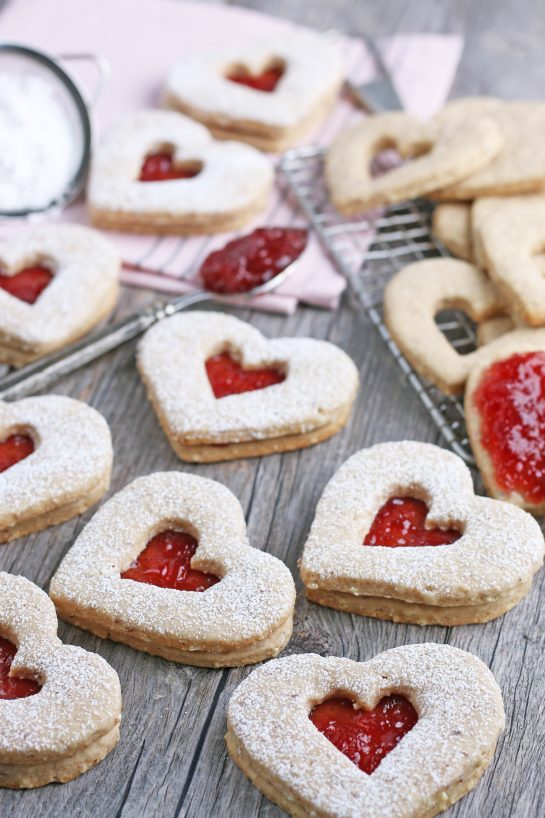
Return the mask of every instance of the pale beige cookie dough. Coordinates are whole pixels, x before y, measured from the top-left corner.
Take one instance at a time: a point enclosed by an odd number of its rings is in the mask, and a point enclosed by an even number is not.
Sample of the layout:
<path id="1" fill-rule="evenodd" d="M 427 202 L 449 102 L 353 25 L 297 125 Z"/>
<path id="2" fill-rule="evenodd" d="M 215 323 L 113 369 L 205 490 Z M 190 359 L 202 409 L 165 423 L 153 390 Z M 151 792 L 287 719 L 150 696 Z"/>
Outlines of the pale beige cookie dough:
<path id="1" fill-rule="evenodd" d="M 474 262 L 471 231 L 471 207 L 463 203 L 446 203 L 437 205 L 434 210 L 432 220 L 432 235 L 436 238 L 456 257 L 470 262 Z"/>

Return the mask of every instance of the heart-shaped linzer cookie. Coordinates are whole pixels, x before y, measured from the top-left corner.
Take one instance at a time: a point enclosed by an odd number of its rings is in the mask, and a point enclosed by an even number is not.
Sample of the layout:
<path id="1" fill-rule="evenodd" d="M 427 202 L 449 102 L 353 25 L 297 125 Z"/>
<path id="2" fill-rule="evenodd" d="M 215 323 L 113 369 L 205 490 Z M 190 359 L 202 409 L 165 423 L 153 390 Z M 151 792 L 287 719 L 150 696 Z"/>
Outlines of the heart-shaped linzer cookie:
<path id="1" fill-rule="evenodd" d="M 248 324 L 224 313 L 194 311 L 163 320 L 147 333 L 139 346 L 137 364 L 155 412 L 174 450 L 182 460 L 203 462 L 234 459 L 302 448 L 322 441 L 339 431 L 347 422 L 358 385 L 358 373 L 351 359 L 333 344 L 308 338 L 277 338 L 269 340 Z M 219 366 L 226 375 L 217 385 L 217 392 L 210 380 L 210 371 Z M 226 356 L 235 362 L 234 368 L 223 358 L 218 362 L 217 356 Z"/>
<path id="2" fill-rule="evenodd" d="M 91 520 L 64 559 L 51 583 L 50 594 L 61 617 L 98 635 L 171 660 L 198 666 L 218 667 L 250 664 L 277 655 L 291 637 L 295 589 L 289 569 L 278 559 L 249 546 L 241 504 L 227 488 L 211 480 L 187 474 L 172 472 L 140 477 L 108 501 Z"/>
<path id="3" fill-rule="evenodd" d="M 337 656 L 325 658 L 312 654 L 293 656 L 273 661 L 254 671 L 235 691 L 229 703 L 226 740 L 230 756 L 247 777 L 268 797 L 295 818 L 310 815 L 332 818 L 359 816 L 371 818 L 433 818 L 472 789 L 492 759 L 498 737 L 505 725 L 501 693 L 489 669 L 476 656 L 445 645 L 422 644 L 394 648 L 362 664 Z M 345 719 L 343 736 L 338 736 L 339 706 L 335 706 L 334 719 L 322 724 L 315 714 L 333 698 L 341 696 L 355 708 L 348 732 Z M 398 716 L 388 737 L 383 732 L 389 709 Z M 360 747 L 354 748 L 354 719 L 368 729 L 359 730 Z M 380 723 L 372 725 L 372 713 L 382 709 Z M 375 735 L 370 741 L 369 730 L 375 727 Z M 371 764 L 363 757 L 372 755 Z"/>
<path id="4" fill-rule="evenodd" d="M 117 673 L 100 657 L 77 647 L 63 645 L 57 637 L 57 619 L 53 604 L 44 592 L 27 579 L 1 572 L 0 577 L 0 628 L 4 637 L 0 640 L 0 716 L 2 723 L 0 742 L 0 787 L 19 788 L 39 787 L 49 783 L 70 781 L 102 760 L 118 744 L 121 713 L 121 692 Z"/>
<path id="5" fill-rule="evenodd" d="M 72 342 L 87 332 L 113 309 L 119 292 L 118 278 L 120 261 L 112 245 L 95 231 L 76 225 L 50 224 L 28 229 L 0 242 L 0 362 L 20 366 Z"/>
<path id="6" fill-rule="evenodd" d="M 519 602 L 530 589 L 533 575 L 542 564 L 545 546 L 540 528 L 530 515 L 509 504 L 475 495 L 470 471 L 459 457 L 431 444 L 409 441 L 380 444 L 359 452 L 348 459 L 329 482 L 318 504 L 315 517 L 301 560 L 301 574 L 308 598 L 329 607 L 393 621 L 450 625 L 484 622 L 499 616 Z M 409 498 L 413 501 L 403 515 L 407 543 L 399 542 L 399 525 L 397 533 L 384 529 L 384 508 L 393 498 Z M 422 504 L 429 540 L 410 541 L 414 501 L 420 501 L 419 513 L 422 517 Z M 445 537 L 443 542 L 437 541 L 437 528 Z M 376 533 L 387 538 L 382 548 Z"/>
<path id="7" fill-rule="evenodd" d="M 165 101 L 170 106 L 205 124 L 216 137 L 245 141 L 267 151 L 280 152 L 296 143 L 325 117 L 335 98 L 345 76 L 341 50 L 333 38 L 307 30 L 294 28 L 289 32 L 257 42 L 248 42 L 236 47 L 185 56 L 171 70 L 166 80 Z"/>
<path id="8" fill-rule="evenodd" d="M 81 402 L 62 396 L 42 396 L 9 403 L 0 401 L 0 542 L 6 542 L 75 517 L 97 502 L 108 488 L 113 457 L 110 431 L 104 418 L 95 410 Z"/>
<path id="9" fill-rule="evenodd" d="M 156 233 L 212 233 L 235 229 L 242 226 L 264 209 L 274 178 L 273 166 L 268 158 L 252 147 L 235 142 L 218 142 L 213 139 L 206 128 L 181 114 L 170 111 L 149 110 L 127 115 L 108 132 L 98 149 L 92 167 L 88 190 L 88 204 L 91 221 L 98 227 Z M 155 164 L 150 175 L 150 158 Z"/>

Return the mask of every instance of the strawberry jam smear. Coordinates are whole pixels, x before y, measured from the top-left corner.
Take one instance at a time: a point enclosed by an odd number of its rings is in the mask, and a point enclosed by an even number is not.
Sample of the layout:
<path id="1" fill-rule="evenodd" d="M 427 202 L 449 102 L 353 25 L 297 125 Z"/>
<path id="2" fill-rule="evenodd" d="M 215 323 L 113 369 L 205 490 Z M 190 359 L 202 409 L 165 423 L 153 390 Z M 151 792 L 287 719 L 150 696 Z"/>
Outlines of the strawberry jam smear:
<path id="1" fill-rule="evenodd" d="M 33 439 L 29 435 L 21 434 L 13 434 L 0 443 L 0 472 L 5 471 L 20 461 L 32 454 L 35 448 Z"/>
<path id="2" fill-rule="evenodd" d="M 230 81 L 235 83 L 240 84 L 258 91 L 270 93 L 274 91 L 279 81 L 284 73 L 284 66 L 273 66 L 258 74 L 251 74 L 242 69 L 236 69 L 227 74 L 226 78 Z"/>
<path id="3" fill-rule="evenodd" d="M 234 394 L 239 394 L 250 391 L 260 390 L 279 383 L 285 380 L 285 374 L 279 370 L 271 368 L 251 369 L 244 370 L 239 363 L 226 352 L 208 358 L 205 365 L 207 374 L 214 396 L 218 399 Z"/>
<path id="4" fill-rule="evenodd" d="M 221 580 L 217 577 L 191 568 L 190 564 L 198 545 L 197 540 L 187 533 L 171 530 L 166 530 L 152 538 L 144 549 L 126 571 L 121 574 L 121 579 L 129 579 L 165 588 L 171 588 L 175 590 L 201 592 L 206 590 Z"/>
<path id="5" fill-rule="evenodd" d="M 268 227 L 255 229 L 252 233 L 229 242 L 225 247 L 210 254 L 201 266 L 200 275 L 207 290 L 222 294 L 230 294 L 243 293 L 264 284 L 282 272 L 301 255 L 307 244 L 308 234 L 306 230 L 297 228 Z"/>
<path id="6" fill-rule="evenodd" d="M 398 695 L 391 695 L 383 698 L 373 710 L 355 709 L 352 701 L 348 698 L 340 697 L 331 698 L 315 706 L 308 716 L 317 729 L 341 752 L 346 756 L 363 772 L 370 775 L 376 770 L 385 756 L 394 749 L 405 735 L 414 727 L 418 720 L 418 716 L 413 706 L 405 697 Z"/>
<path id="7" fill-rule="evenodd" d="M 139 181 L 144 182 L 154 182 L 193 178 L 199 174 L 200 170 L 196 163 L 188 163 L 175 166 L 171 152 L 161 151 L 149 154 L 145 158 L 139 176 Z"/>
<path id="8" fill-rule="evenodd" d="M 43 291 L 50 283 L 53 277 L 53 273 L 45 267 L 38 265 L 21 270 L 14 275 L 8 275 L 0 274 L 0 287 L 11 295 L 29 304 L 34 304 L 37 300 Z"/>
<path id="9" fill-rule="evenodd" d="M 364 545 L 391 547 L 430 546 L 443 545 L 453 543 L 461 537 L 461 532 L 454 529 L 425 528 L 425 523 L 428 512 L 427 504 L 422 501 L 413 498 L 401 497 L 394 497 L 387 501 L 378 512 L 369 531 L 364 540 Z"/>
<path id="10" fill-rule="evenodd" d="M 507 492 L 517 492 L 527 501 L 537 503 L 545 502 L 545 353 L 539 351 L 515 355 L 491 365 L 483 374 L 473 396 L 474 403 L 480 418 L 480 442 L 491 460 L 495 479 L 499 486 Z"/>
<path id="11" fill-rule="evenodd" d="M 39 692 L 40 686 L 37 682 L 31 679 L 10 676 L 9 674 L 12 663 L 17 651 L 16 646 L 6 639 L 0 637 L 0 699 L 5 700 L 10 700 L 29 697 Z"/>

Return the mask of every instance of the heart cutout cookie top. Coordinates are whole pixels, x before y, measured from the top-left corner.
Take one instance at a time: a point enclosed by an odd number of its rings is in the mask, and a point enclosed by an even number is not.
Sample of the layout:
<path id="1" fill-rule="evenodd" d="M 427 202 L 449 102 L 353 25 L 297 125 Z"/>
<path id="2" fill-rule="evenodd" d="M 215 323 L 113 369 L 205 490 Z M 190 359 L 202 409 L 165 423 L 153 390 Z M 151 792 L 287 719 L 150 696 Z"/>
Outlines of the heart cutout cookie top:
<path id="1" fill-rule="evenodd" d="M 293 815 L 314 814 L 329 817 L 364 815 L 368 818 L 413 818 L 424 815 L 432 816 L 467 791 L 490 760 L 505 721 L 500 690 L 488 668 L 477 657 L 445 645 L 422 644 L 394 648 L 364 663 L 334 657 L 324 658 L 313 654 L 292 656 L 270 662 L 253 672 L 234 692 L 228 707 L 227 745 L 232 758 L 256 784 L 266 782 L 266 794 Z M 373 710 L 383 698 L 393 694 L 405 697 L 413 706 L 419 720 L 370 775 L 366 775 L 317 730 L 308 717 L 315 705 L 340 692 L 353 700 L 358 708 Z"/>
<path id="2" fill-rule="evenodd" d="M 276 88 L 285 71 L 285 66 L 277 64 L 273 64 L 258 73 L 251 73 L 243 66 L 236 66 L 228 71 L 226 78 L 230 81 L 247 87 L 260 92 L 272 93 Z"/>
<path id="3" fill-rule="evenodd" d="M 172 152 L 162 151 L 158 151 L 147 155 L 144 160 L 139 175 L 138 180 L 142 182 L 148 182 L 169 181 L 179 179 L 189 179 L 195 177 L 202 169 L 201 163 L 189 162 L 185 162 L 182 164 L 175 164 L 173 160 Z"/>
<path id="4" fill-rule="evenodd" d="M 475 495 L 470 471 L 458 456 L 430 444 L 408 441 L 375 445 L 350 457 L 328 483 L 320 500 L 301 561 L 301 574 L 306 587 L 349 592 L 439 606 L 462 606 L 493 601 L 500 595 L 527 589 L 533 575 L 542 564 L 545 547 L 543 536 L 536 522 L 530 515 L 511 505 Z M 462 535 L 452 543 L 434 547 L 361 547 L 379 511 L 390 498 L 408 496 L 425 501 L 429 509 L 425 525 L 429 529 L 456 530 Z"/>
<path id="5" fill-rule="evenodd" d="M 405 497 L 395 497 L 388 500 L 378 512 L 364 540 L 364 545 L 371 546 L 394 547 L 424 547 L 449 544 L 459 539 L 462 533 L 455 529 L 444 529 L 425 526 L 428 510 L 426 504 L 421 500 Z"/>
<path id="6" fill-rule="evenodd" d="M 34 451 L 35 447 L 34 442 L 31 436 L 27 434 L 11 434 L 4 440 L 0 442 L 0 473 L 5 471 L 30 455 Z"/>
<path id="7" fill-rule="evenodd" d="M 17 647 L 11 642 L 4 638 L 0 638 L 0 700 L 9 700 L 28 697 L 34 695 L 39 691 L 41 686 L 36 680 L 9 675 L 13 660 L 17 652 Z"/>
<path id="8" fill-rule="evenodd" d="M 221 353 L 208 359 L 205 364 L 207 374 L 213 392 L 216 399 L 235 394 L 264 389 L 284 381 L 286 376 L 282 371 L 272 368 L 245 369 L 227 353 Z"/>
<path id="9" fill-rule="evenodd" d="M 0 288 L 7 292 L 11 295 L 29 304 L 34 304 L 41 294 L 50 283 L 53 277 L 53 273 L 45 267 L 40 265 L 26 268 L 12 275 L 8 275 L 0 274 Z"/>

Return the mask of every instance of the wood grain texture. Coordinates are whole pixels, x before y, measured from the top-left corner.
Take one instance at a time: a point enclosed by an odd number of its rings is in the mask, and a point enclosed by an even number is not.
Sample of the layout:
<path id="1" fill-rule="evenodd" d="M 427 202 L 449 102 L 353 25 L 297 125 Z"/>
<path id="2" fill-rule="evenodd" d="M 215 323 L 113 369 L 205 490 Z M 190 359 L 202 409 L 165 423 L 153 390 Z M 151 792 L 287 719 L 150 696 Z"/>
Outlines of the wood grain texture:
<path id="1" fill-rule="evenodd" d="M 346 300 L 336 313 L 302 308 L 291 318 L 238 312 L 267 335 L 308 335 L 335 341 L 353 357 L 361 372 L 362 387 L 351 423 L 341 434 L 314 449 L 256 460 L 182 468 L 222 481 L 239 497 L 245 510 L 252 544 L 285 560 L 299 582 L 295 632 L 287 652 L 313 651 L 363 660 L 396 645 L 427 641 L 444 642 L 474 652 L 490 665 L 504 693 L 508 724 L 492 766 L 476 789 L 447 813 L 452 818 L 541 818 L 545 813 L 545 785 L 541 768 L 541 750 L 544 742 L 545 616 L 543 573 L 539 576 L 528 599 L 500 620 L 486 624 L 453 629 L 396 625 L 332 611 L 307 603 L 301 592 L 296 564 L 324 484 L 350 454 L 375 442 L 405 438 L 439 442 L 434 427 L 371 326 Z M 28 792 L 0 791 L 1 818 L 115 817 L 120 818 L 280 818 L 284 813 L 261 796 L 227 757 L 224 744 L 225 710 L 230 694 L 251 669 L 211 671 L 175 665 L 60 624 L 61 639 L 100 653 L 120 672 L 124 706 L 121 744 L 101 765 L 73 782 Z M 467 46 L 453 93 L 494 93 L 509 97 L 540 97 L 545 86 L 544 16 L 537 0 L 308 0 L 244 0 L 243 5 L 295 19 L 313 26 L 376 36 L 409 31 L 459 32 L 467 37 Z M 103 413 L 112 428 L 115 452 L 112 494 L 138 475 L 181 467 L 160 430 L 134 368 L 134 344 L 130 344 L 61 382 L 54 391 L 87 401 Z M 45 588 L 66 550 L 92 514 L 92 509 L 79 519 L 0 548 L 0 569 L 25 575 Z M 149 294 L 125 291 L 117 317 L 150 300 Z"/>

